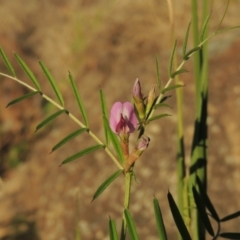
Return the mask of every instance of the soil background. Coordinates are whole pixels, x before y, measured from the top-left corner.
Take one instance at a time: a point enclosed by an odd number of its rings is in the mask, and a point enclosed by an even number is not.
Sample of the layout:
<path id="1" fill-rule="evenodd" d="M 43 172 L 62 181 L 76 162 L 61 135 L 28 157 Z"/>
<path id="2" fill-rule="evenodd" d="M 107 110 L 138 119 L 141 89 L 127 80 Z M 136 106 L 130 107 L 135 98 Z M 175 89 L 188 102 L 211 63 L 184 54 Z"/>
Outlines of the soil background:
<path id="1" fill-rule="evenodd" d="M 167 2 L 159 0 L 139 1 L 53 0 L 10 1 L 0 0 L 0 43 L 13 65 L 18 78 L 30 82 L 21 69 L 12 53 L 16 52 L 24 59 L 39 81 L 44 93 L 56 99 L 51 87 L 41 71 L 38 60 L 43 61 L 56 80 L 63 95 L 67 109 L 81 119 L 68 79 L 68 70 L 74 76 L 89 116 L 91 129 L 104 140 L 99 97 L 99 86 L 104 90 L 109 110 L 114 101 L 129 101 L 131 97 L 131 90 L 136 77 L 140 78 L 145 96 L 156 81 L 155 54 L 159 55 L 160 69 L 163 82 L 167 82 L 167 68 L 172 47 Z M 10 101 L 29 91 L 12 81 L 1 76 L 0 83 L 0 155 L 1 188 L 0 193 L 0 239 L 53 240 L 76 239 L 76 229 L 80 229 L 82 239 L 108 239 L 108 220 L 110 215 L 115 220 L 120 230 L 123 201 L 123 177 L 119 177 L 97 200 L 91 203 L 93 194 L 97 188 L 116 168 L 104 151 L 99 151 L 58 168 L 63 159 L 95 143 L 84 133 L 49 156 L 50 149 L 61 139 L 79 127 L 66 116 L 61 116 L 45 128 L 34 133 L 36 125 L 47 116 L 57 110 L 37 96 L 5 109 Z M 209 126 L 208 193 L 221 217 L 240 209 L 240 62 L 240 30 L 236 29 L 218 35 L 209 42 Z M 169 110 L 162 110 L 172 115 L 153 123 L 146 132 L 152 143 L 136 165 L 137 183 L 133 183 L 131 203 L 131 212 L 135 220 L 140 239 L 158 240 L 152 202 L 154 194 L 158 199 L 161 206 L 169 239 L 177 239 L 176 230 L 167 201 L 168 190 L 176 197 L 176 125 L 177 121 L 175 92 L 167 102 L 173 107 Z M 194 118 L 194 84 L 192 58 L 186 65 L 187 73 L 181 75 L 181 80 L 184 84 L 184 125 L 187 163 L 189 160 Z M 190 1 L 174 1 L 176 36 L 178 40 L 177 54 L 181 60 L 181 47 L 188 24 L 191 19 Z M 222 25 L 223 28 L 240 25 L 240 0 L 231 0 L 228 11 Z M 216 29 L 225 9 L 226 1 L 213 1 L 210 29 L 210 33 Z M 223 230 L 232 231 L 240 231 L 240 218 L 223 225 Z M 0 61 L 0 72 L 8 73 L 2 61 Z M 191 39 L 188 46 L 192 46 Z"/>

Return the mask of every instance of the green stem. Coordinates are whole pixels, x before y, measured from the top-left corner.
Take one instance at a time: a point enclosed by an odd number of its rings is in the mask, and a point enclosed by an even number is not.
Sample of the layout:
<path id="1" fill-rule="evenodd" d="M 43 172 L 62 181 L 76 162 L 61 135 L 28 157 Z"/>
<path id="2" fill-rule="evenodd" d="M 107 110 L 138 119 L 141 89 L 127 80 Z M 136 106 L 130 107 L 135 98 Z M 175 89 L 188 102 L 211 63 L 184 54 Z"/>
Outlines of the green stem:
<path id="1" fill-rule="evenodd" d="M 123 167 L 112 153 L 108 147 L 89 129 L 87 132 L 98 144 L 104 145 L 104 150 L 113 161 L 119 169 L 123 169 Z M 68 113 L 67 115 L 77 124 L 81 127 L 83 128 L 87 128 L 87 126 L 86 126 L 80 121 L 71 113 L 56 102 L 53 99 L 42 93 L 41 92 L 41 96 L 49 102 L 58 108 L 58 109 L 63 110 L 63 109 L 67 111 Z M 32 91 L 38 91 L 38 90 L 20 80 L 7 74 L 1 73 L 0 74 L 1 75 L 8 78 L 13 80 L 24 86 Z"/>
<path id="2" fill-rule="evenodd" d="M 124 203 L 124 209 L 129 209 L 130 201 L 131 184 L 132 180 L 132 172 L 126 172 L 125 175 L 125 186 Z M 124 214 L 123 213 L 122 227 L 121 234 L 121 238 L 119 239 L 124 240 L 126 239 L 127 227 L 126 219 Z"/>

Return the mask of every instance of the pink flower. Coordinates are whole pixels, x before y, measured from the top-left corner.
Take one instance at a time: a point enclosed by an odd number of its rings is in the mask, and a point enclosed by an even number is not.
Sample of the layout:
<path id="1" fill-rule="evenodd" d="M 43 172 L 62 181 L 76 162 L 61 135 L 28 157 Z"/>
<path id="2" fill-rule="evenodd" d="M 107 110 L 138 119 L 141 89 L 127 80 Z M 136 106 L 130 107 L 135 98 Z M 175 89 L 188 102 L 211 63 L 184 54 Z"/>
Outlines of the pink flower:
<path id="1" fill-rule="evenodd" d="M 115 102 L 111 109 L 110 116 L 110 127 L 114 133 L 119 134 L 128 134 L 134 132 L 134 131 L 137 126 L 138 122 L 137 118 L 135 114 L 133 105 L 129 102 L 122 103 L 120 102 Z"/>

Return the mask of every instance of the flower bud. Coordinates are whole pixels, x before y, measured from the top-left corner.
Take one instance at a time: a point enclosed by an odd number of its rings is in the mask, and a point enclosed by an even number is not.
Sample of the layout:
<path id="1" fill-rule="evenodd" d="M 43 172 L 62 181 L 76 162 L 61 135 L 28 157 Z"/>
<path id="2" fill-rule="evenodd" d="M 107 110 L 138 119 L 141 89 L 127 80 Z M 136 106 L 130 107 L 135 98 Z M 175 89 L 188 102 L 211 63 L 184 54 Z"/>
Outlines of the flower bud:
<path id="1" fill-rule="evenodd" d="M 139 154 L 139 156 L 146 150 L 149 144 L 150 140 L 150 138 L 146 136 L 142 136 L 139 140 L 136 147 L 137 151 Z"/>
<path id="2" fill-rule="evenodd" d="M 128 158 L 126 162 L 125 168 L 125 172 L 128 172 L 133 165 L 136 161 L 142 154 L 147 148 L 149 144 L 150 140 L 150 138 L 145 136 L 142 136 L 138 141 L 136 146 L 135 147 L 133 151 Z"/>
<path id="3" fill-rule="evenodd" d="M 138 115 L 141 121 L 142 120 L 145 118 L 145 107 L 144 100 L 141 90 L 141 85 L 139 80 L 138 77 L 135 81 L 132 92 L 133 97 L 134 101 L 134 104 L 137 111 Z"/>
<path id="4" fill-rule="evenodd" d="M 147 100 L 146 112 L 146 116 L 147 116 L 152 107 L 153 104 L 155 100 L 156 95 L 155 90 L 155 86 L 153 86 L 149 92 Z"/>

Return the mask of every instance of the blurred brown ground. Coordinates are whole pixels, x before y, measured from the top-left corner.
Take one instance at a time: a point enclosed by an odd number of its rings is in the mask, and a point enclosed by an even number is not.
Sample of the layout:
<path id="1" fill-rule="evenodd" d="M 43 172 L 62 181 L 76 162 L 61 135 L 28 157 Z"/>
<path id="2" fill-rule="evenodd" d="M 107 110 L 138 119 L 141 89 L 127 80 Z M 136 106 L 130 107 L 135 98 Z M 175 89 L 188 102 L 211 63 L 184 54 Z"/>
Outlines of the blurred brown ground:
<path id="1" fill-rule="evenodd" d="M 45 93 L 54 97 L 54 93 L 42 73 L 38 64 L 39 58 L 45 63 L 55 78 L 63 94 L 67 109 L 80 117 L 67 77 L 69 69 L 76 81 L 88 112 L 92 128 L 102 140 L 104 136 L 100 120 L 99 85 L 104 90 L 109 108 L 116 101 L 130 101 L 131 88 L 136 77 L 140 77 L 145 95 L 156 81 L 155 54 L 159 54 L 162 81 L 167 82 L 167 67 L 171 46 L 167 5 L 165 1 L 104 1 L 69 0 L 53 1 L 8 1 L 0 0 L 0 43 L 12 62 L 18 77 L 25 81 L 29 81 L 13 58 L 12 51 L 17 52 L 27 63 L 38 78 Z M 79 137 L 49 156 L 53 145 L 78 127 L 71 120 L 64 116 L 57 119 L 54 124 L 34 134 L 35 126 L 45 117 L 56 110 L 38 97 L 33 98 L 6 109 L 6 103 L 28 91 L 12 81 L 1 77 L 0 84 L 1 157 L 0 224 L 0 239 L 38 239 L 56 240 L 75 239 L 76 226 L 80 227 L 82 239 L 108 239 L 108 221 L 109 215 L 116 220 L 119 230 L 121 222 L 121 213 L 123 202 L 123 178 L 119 177 L 99 199 L 91 204 L 92 195 L 101 182 L 115 170 L 115 166 L 102 150 L 59 168 L 62 160 L 94 142 L 86 134 Z M 209 84 L 209 139 L 208 192 L 220 215 L 224 216 L 240 209 L 240 172 L 240 136 L 239 132 L 240 106 L 240 85 L 239 81 L 240 65 L 240 30 L 233 30 L 216 37 L 209 42 L 210 53 Z M 176 196 L 175 160 L 176 150 L 176 119 L 175 92 L 170 100 L 172 110 L 167 110 L 172 116 L 159 121 L 148 129 L 148 135 L 151 139 L 150 147 L 136 165 L 137 183 L 133 183 L 131 209 L 141 239 L 157 239 L 157 235 L 152 204 L 153 194 L 159 199 L 170 239 L 176 239 L 176 228 L 172 220 L 166 197 L 168 189 Z M 180 76 L 184 84 L 184 109 L 185 135 L 188 159 L 192 136 L 194 115 L 194 93 L 192 59 L 185 65 L 189 72 Z M 176 35 L 179 41 L 178 53 L 181 57 L 181 46 L 187 25 L 191 18 L 189 1 L 175 1 Z M 232 0 L 222 27 L 240 25 L 239 9 L 240 1 Z M 210 32 L 215 29 L 224 11 L 226 1 L 215 1 L 212 14 Z M 240 231 L 240 220 L 237 219 L 222 227 L 230 231 Z M 7 72 L 1 60 L 0 71 Z M 15 160 L 23 162 L 13 168 Z"/>

